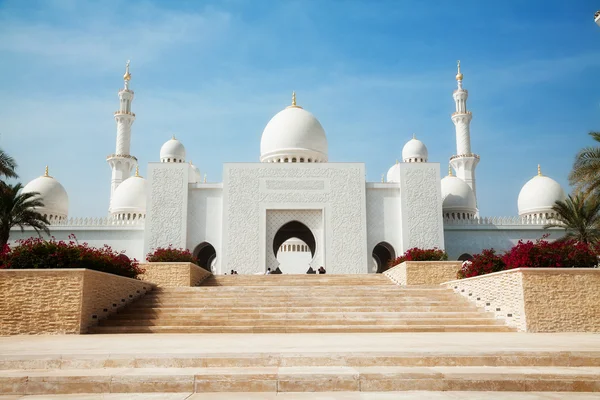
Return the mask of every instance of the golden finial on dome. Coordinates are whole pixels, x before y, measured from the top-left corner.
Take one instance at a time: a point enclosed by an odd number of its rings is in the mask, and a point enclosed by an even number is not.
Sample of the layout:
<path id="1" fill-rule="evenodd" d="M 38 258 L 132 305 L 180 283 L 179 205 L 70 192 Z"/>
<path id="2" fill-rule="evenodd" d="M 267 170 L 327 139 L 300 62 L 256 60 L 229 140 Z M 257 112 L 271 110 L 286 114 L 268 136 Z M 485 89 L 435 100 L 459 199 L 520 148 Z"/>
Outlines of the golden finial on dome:
<path id="1" fill-rule="evenodd" d="M 296 100 L 296 94 L 294 90 L 292 93 L 292 104 L 286 108 L 303 108 L 299 106 L 298 107 Z"/>
<path id="2" fill-rule="evenodd" d="M 412 139 L 416 139 L 416 135 L 414 132 L 413 135 Z"/>
<path id="3" fill-rule="evenodd" d="M 384 183 L 384 174 L 382 174 L 381 177 L 381 183 Z"/>
<path id="4" fill-rule="evenodd" d="M 462 81 L 463 79 L 463 74 L 461 73 L 460 66 L 460 60 L 458 60 L 457 63 L 457 67 L 458 71 L 456 76 L 456 80 L 458 81 Z"/>
<path id="5" fill-rule="evenodd" d="M 49 169 L 47 165 L 46 164 L 45 169 L 44 177 L 50 177 L 49 174 Z"/>
<path id="6" fill-rule="evenodd" d="M 141 177 L 139 174 L 139 165 L 136 165 L 135 176 L 136 177 Z"/>
<path id="7" fill-rule="evenodd" d="M 131 75 L 129 71 L 130 60 L 128 60 L 126 64 L 126 71 L 123 77 L 123 78 L 125 81 L 129 81 L 131 79 Z"/>
<path id="8" fill-rule="evenodd" d="M 541 167 L 539 163 L 538 165 L 538 176 L 542 176 L 541 169 Z"/>
<path id="9" fill-rule="evenodd" d="M 397 158 L 396 160 L 396 164 L 399 164 L 399 162 Z"/>
<path id="10" fill-rule="evenodd" d="M 453 176 L 453 173 L 451 165 L 449 165 L 448 168 L 448 176 Z"/>
<path id="11" fill-rule="evenodd" d="M 207 174 L 204 174 L 204 183 L 208 182 L 207 181 Z"/>
<path id="12" fill-rule="evenodd" d="M 176 140 L 175 134 L 172 134 L 172 136 L 171 140 Z"/>

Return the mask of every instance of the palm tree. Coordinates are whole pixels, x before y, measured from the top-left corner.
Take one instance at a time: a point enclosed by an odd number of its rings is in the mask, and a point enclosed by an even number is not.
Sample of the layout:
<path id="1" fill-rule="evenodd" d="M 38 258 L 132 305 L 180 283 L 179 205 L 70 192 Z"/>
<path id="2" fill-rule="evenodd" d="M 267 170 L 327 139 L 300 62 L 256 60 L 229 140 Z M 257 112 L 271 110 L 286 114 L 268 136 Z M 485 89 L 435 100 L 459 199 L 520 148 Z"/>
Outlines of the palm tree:
<path id="1" fill-rule="evenodd" d="M 582 149 L 576 156 L 572 171 L 569 176 L 569 181 L 575 188 L 575 193 L 593 194 L 596 198 L 600 196 L 600 146 L 595 147 L 589 146 Z M 595 141 L 600 142 L 600 132 L 590 132 L 589 134 Z"/>
<path id="2" fill-rule="evenodd" d="M 40 231 L 50 234 L 48 227 L 49 223 L 46 217 L 35 210 L 36 207 L 43 207 L 44 205 L 37 192 L 20 193 L 22 185 L 18 183 L 14 185 L 5 184 L 3 189 L 0 193 L 0 250 L 8 243 L 11 228 L 17 226 L 23 231 L 25 226 L 33 227 L 37 233 L 41 236 Z"/>
<path id="3" fill-rule="evenodd" d="M 549 224 L 544 227 L 545 229 L 553 227 L 561 227 L 566 229 L 566 235 L 561 239 L 575 239 L 579 241 L 592 244 L 597 244 L 600 240 L 600 198 L 593 196 L 586 196 L 579 194 L 573 198 L 570 194 L 564 201 L 557 201 L 552 209 L 555 213 L 555 218 L 558 222 Z"/>
<path id="4" fill-rule="evenodd" d="M 0 177 L 16 178 L 18 176 L 15 171 L 17 165 L 16 164 L 15 160 L 6 153 L 0 148 Z"/>

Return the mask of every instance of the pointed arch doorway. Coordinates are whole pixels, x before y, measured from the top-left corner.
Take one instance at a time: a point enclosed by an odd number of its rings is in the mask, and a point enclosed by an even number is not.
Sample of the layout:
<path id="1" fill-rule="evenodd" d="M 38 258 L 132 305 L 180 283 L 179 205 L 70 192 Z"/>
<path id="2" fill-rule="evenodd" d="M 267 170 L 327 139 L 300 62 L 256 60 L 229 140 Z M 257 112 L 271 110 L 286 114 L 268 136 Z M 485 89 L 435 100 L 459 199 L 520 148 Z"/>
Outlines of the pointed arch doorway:
<path id="1" fill-rule="evenodd" d="M 307 271 L 316 252 L 316 240 L 313 234 L 306 225 L 298 221 L 290 221 L 278 229 L 273 241 L 273 252 L 279 264 L 279 268 L 283 273 L 298 274 L 303 274 Z"/>
<path id="2" fill-rule="evenodd" d="M 266 228 L 264 240 L 263 267 L 265 272 L 269 267 L 273 272 L 278 266 L 283 273 L 300 273 L 305 274 L 310 267 L 315 270 L 324 264 L 324 253 L 323 210 L 319 209 L 267 209 L 265 215 Z M 288 264 L 279 261 L 286 261 L 290 258 L 297 258 L 292 268 L 279 264 Z M 296 249 L 297 254 L 283 253 L 285 249 L 292 250 Z M 298 261 L 298 257 L 304 258 Z M 300 247 L 301 252 L 297 253 Z"/>
<path id="3" fill-rule="evenodd" d="M 198 260 L 199 266 L 206 270 L 214 273 L 214 263 L 215 265 L 217 255 L 216 250 L 210 243 L 206 242 L 202 242 L 194 248 L 193 254 Z"/>
<path id="4" fill-rule="evenodd" d="M 388 242 L 382 241 L 373 248 L 372 255 L 373 260 L 376 267 L 376 273 L 382 273 L 387 269 L 388 263 L 396 257 L 394 249 Z"/>

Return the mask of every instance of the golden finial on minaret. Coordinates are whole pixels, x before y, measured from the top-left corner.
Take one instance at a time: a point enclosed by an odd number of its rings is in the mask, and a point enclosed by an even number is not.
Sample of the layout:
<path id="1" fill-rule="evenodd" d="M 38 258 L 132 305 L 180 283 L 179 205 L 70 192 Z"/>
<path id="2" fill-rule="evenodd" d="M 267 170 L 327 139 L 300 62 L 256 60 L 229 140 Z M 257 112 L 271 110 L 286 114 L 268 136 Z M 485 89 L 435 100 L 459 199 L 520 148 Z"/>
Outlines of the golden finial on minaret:
<path id="1" fill-rule="evenodd" d="M 139 165 L 136 165 L 135 176 L 136 177 L 141 177 L 139 174 Z"/>
<path id="2" fill-rule="evenodd" d="M 457 63 L 457 67 L 458 71 L 456 76 L 456 80 L 458 81 L 462 81 L 463 79 L 463 74 L 461 73 L 460 66 L 460 60 L 458 60 Z"/>
<path id="3" fill-rule="evenodd" d="M 541 169 L 541 167 L 539 163 L 538 165 L 538 176 L 542 176 Z"/>
<path id="4" fill-rule="evenodd" d="M 451 165 L 449 165 L 448 168 L 448 176 L 453 176 L 453 173 Z"/>
<path id="5" fill-rule="evenodd" d="M 44 177 L 50 177 L 49 174 L 49 169 L 47 165 L 46 164 L 45 169 Z"/>
<path id="6" fill-rule="evenodd" d="M 130 64 L 130 60 L 128 60 L 126 64 L 126 71 L 123 77 L 123 78 L 125 81 L 129 81 L 131 79 L 131 75 L 129 69 Z"/>

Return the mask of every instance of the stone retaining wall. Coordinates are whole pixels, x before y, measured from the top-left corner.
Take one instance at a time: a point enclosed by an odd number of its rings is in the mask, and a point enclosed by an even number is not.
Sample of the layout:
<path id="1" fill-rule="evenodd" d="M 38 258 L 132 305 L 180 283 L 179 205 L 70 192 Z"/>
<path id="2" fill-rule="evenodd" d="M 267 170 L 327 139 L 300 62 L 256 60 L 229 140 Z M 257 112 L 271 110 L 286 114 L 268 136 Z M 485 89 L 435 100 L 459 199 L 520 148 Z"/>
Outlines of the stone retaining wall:
<path id="1" fill-rule="evenodd" d="M 398 285 L 432 285 L 441 283 L 456 279 L 457 273 L 461 267 L 462 261 L 406 261 L 384 272 L 385 275 Z"/>
<path id="2" fill-rule="evenodd" d="M 140 264 L 140 267 L 146 271 L 138 277 L 141 279 L 154 284 L 160 287 L 185 287 L 196 286 L 211 275 L 210 272 L 192 263 L 173 262 L 149 263 Z"/>
<path id="3" fill-rule="evenodd" d="M 508 325 L 527 332 L 600 332 L 600 269 L 572 268 L 553 269 L 549 268 L 528 268 L 503 271 L 482 276 L 447 282 L 443 284 L 470 300 L 487 311 L 494 312 L 497 318 L 504 319 Z"/>
<path id="4" fill-rule="evenodd" d="M 137 280 L 86 269 L 24 269 L 22 270 L 0 270 L 0 335 L 35 334 L 74 334 L 85 333 L 88 327 L 152 289 L 154 285 Z"/>

